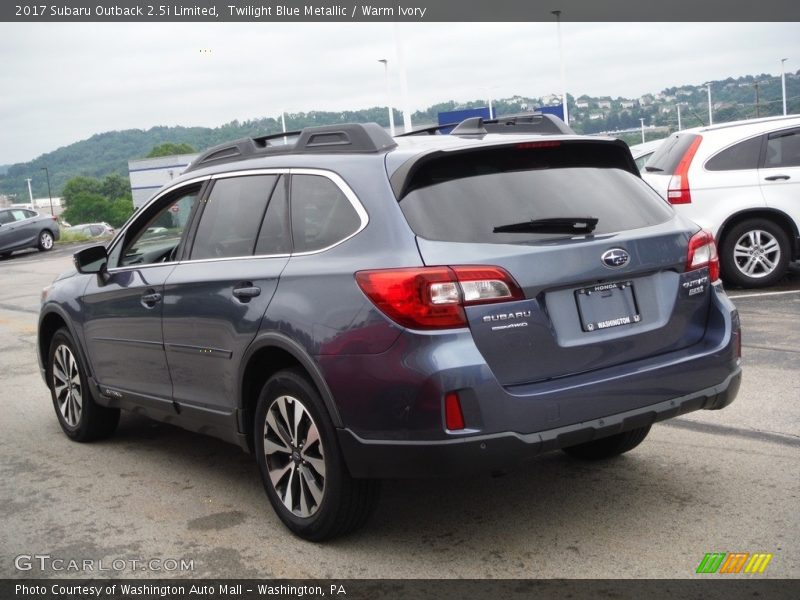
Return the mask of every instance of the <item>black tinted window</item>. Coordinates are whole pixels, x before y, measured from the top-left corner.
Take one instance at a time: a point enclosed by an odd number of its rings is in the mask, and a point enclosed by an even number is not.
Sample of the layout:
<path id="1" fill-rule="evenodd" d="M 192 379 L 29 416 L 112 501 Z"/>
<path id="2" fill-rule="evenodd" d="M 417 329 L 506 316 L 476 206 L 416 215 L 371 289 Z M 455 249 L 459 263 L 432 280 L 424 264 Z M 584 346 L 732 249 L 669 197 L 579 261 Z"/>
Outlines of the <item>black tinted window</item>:
<path id="1" fill-rule="evenodd" d="M 204 208 L 197 231 L 191 255 L 191 259 L 220 258 L 252 255 L 268 199 L 278 177 L 274 175 L 233 177 L 216 181 Z"/>
<path id="2" fill-rule="evenodd" d="M 745 140 L 723 150 L 707 161 L 705 168 L 711 171 L 740 170 L 757 168 L 762 142 L 762 136 L 757 137 Z"/>
<path id="3" fill-rule="evenodd" d="M 289 209 L 287 189 L 288 183 L 288 177 L 282 175 L 272 195 L 259 232 L 255 251 L 256 255 L 285 254 L 291 252 L 291 242 L 288 222 L 289 218 Z"/>
<path id="4" fill-rule="evenodd" d="M 789 167 L 800 166 L 800 131 L 795 130 L 791 132 L 773 134 L 769 136 L 765 161 L 765 167 L 769 168 L 782 167 Z"/>
<path id="5" fill-rule="evenodd" d="M 646 165 L 645 171 L 650 172 L 663 172 L 671 174 L 675 172 L 678 164 L 697 136 L 696 134 L 683 134 L 679 133 L 667 138 L 658 148 Z"/>
<path id="6" fill-rule="evenodd" d="M 358 230 L 361 222 L 356 210 L 336 184 L 326 177 L 310 175 L 296 175 L 292 177 L 291 192 L 291 205 L 294 248 L 295 252 L 306 252 L 326 248 L 344 239 Z"/>
<path id="7" fill-rule="evenodd" d="M 593 217 L 599 219 L 594 233 L 607 233 L 639 228 L 664 222 L 673 215 L 672 209 L 639 178 L 628 172 L 617 169 L 589 168 L 556 168 L 495 173 L 448 180 L 412 191 L 400 202 L 400 206 L 415 233 L 427 239 L 462 242 L 493 243 L 516 243 L 551 239 L 570 235 L 561 233 L 495 233 L 493 229 L 500 226 L 540 219 L 559 218 Z"/>
<path id="8" fill-rule="evenodd" d="M 10 211 L 0 211 L 0 224 L 7 224 L 12 222 L 15 220 L 13 216 Z"/>

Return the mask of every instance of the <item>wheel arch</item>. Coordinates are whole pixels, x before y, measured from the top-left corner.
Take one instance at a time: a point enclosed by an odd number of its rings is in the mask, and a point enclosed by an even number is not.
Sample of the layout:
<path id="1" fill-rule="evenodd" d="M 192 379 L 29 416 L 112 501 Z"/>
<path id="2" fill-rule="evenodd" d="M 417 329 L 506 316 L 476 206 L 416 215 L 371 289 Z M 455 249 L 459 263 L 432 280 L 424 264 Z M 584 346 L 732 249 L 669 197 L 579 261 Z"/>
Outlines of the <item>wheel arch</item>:
<path id="1" fill-rule="evenodd" d="M 62 328 L 66 328 L 70 334 L 75 344 L 76 349 L 79 354 L 87 376 L 91 378 L 91 370 L 89 361 L 86 359 L 86 355 L 77 335 L 71 322 L 57 307 L 52 307 L 40 315 L 37 337 L 37 350 L 42 367 L 45 373 L 49 366 L 49 351 L 52 340 L 56 332 Z M 51 383 L 45 378 L 48 389 Z"/>
<path id="2" fill-rule="evenodd" d="M 717 233 L 717 244 L 721 245 L 724 238 L 732 228 L 746 220 L 759 218 L 769 220 L 773 222 L 784 230 L 790 241 L 791 260 L 800 258 L 800 230 L 798 230 L 798 226 L 791 217 L 784 212 L 777 209 L 760 207 L 744 210 L 736 213 L 728 217 L 720 227 Z"/>
<path id="3" fill-rule="evenodd" d="M 288 368 L 298 368 L 305 372 L 321 397 L 335 428 L 343 428 L 343 423 L 331 392 L 317 364 L 301 345 L 290 338 L 280 333 L 271 332 L 258 336 L 245 353 L 240 368 L 238 400 L 240 432 L 246 435 L 248 445 L 252 451 L 252 432 L 255 408 L 261 388 L 272 375 L 281 370 Z"/>

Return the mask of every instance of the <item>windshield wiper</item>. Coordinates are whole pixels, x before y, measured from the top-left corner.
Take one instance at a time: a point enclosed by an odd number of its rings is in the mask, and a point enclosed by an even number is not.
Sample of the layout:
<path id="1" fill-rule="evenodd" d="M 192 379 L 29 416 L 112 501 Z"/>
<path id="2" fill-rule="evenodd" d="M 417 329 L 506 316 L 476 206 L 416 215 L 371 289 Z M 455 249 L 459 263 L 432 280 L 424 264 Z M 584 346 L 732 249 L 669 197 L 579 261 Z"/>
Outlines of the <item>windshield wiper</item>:
<path id="1" fill-rule="evenodd" d="M 550 233 L 557 234 L 561 233 L 572 234 L 589 234 L 594 230 L 599 220 L 593 217 L 570 217 L 566 218 L 556 218 L 534 219 L 527 221 L 494 227 L 493 233 Z"/>

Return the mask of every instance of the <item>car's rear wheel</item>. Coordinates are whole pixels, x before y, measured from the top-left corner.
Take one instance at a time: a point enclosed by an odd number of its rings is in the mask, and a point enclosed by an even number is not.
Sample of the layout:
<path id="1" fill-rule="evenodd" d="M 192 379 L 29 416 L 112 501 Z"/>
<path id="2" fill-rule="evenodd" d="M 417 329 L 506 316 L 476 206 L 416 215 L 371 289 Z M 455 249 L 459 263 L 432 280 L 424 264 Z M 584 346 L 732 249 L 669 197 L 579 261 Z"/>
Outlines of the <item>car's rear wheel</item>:
<path id="1" fill-rule="evenodd" d="M 784 230 L 772 221 L 764 219 L 749 219 L 738 224 L 725 234 L 720 247 L 720 255 L 723 278 L 731 284 L 749 288 L 772 286 L 785 274 L 789 260 L 790 248 L 789 239 Z"/>
<path id="2" fill-rule="evenodd" d="M 74 341 L 67 328 L 62 328 L 55 333 L 50 345 L 47 375 L 54 407 L 60 425 L 65 434 L 72 439 L 79 442 L 86 442 L 106 437 L 112 434 L 116 428 L 120 417 L 120 410 L 101 406 L 94 401 L 89 388 L 87 375 Z"/>
<path id="3" fill-rule="evenodd" d="M 609 458 L 620 455 L 633 449 L 641 443 L 646 437 L 650 430 L 650 425 L 596 440 L 569 447 L 563 449 L 564 452 L 573 457 L 588 460 L 599 460 Z"/>
<path id="4" fill-rule="evenodd" d="M 38 240 L 38 249 L 41 251 L 47 251 L 53 248 L 54 242 L 54 238 L 52 233 L 48 230 L 44 230 L 40 232 Z"/>
<path id="5" fill-rule="evenodd" d="M 350 476 L 340 451 L 334 428 L 318 393 L 302 372 L 290 369 L 279 372 L 270 378 L 264 386 L 258 400 L 254 424 L 254 440 L 257 460 L 265 490 L 272 505 L 281 520 L 295 534 L 307 540 L 318 542 L 346 534 L 363 525 L 377 504 L 379 481 L 355 479 Z"/>

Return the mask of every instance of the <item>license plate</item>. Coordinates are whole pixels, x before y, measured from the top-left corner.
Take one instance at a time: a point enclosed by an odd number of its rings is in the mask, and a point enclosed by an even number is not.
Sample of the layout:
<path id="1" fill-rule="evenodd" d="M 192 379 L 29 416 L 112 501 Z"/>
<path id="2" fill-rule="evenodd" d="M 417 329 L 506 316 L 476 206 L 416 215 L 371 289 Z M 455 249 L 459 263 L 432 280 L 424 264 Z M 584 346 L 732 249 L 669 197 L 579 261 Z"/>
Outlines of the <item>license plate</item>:
<path id="1" fill-rule="evenodd" d="M 576 290 L 575 294 L 582 330 L 586 332 L 590 332 L 638 323 L 642 320 L 638 307 L 633 286 L 630 281 L 601 284 Z"/>

